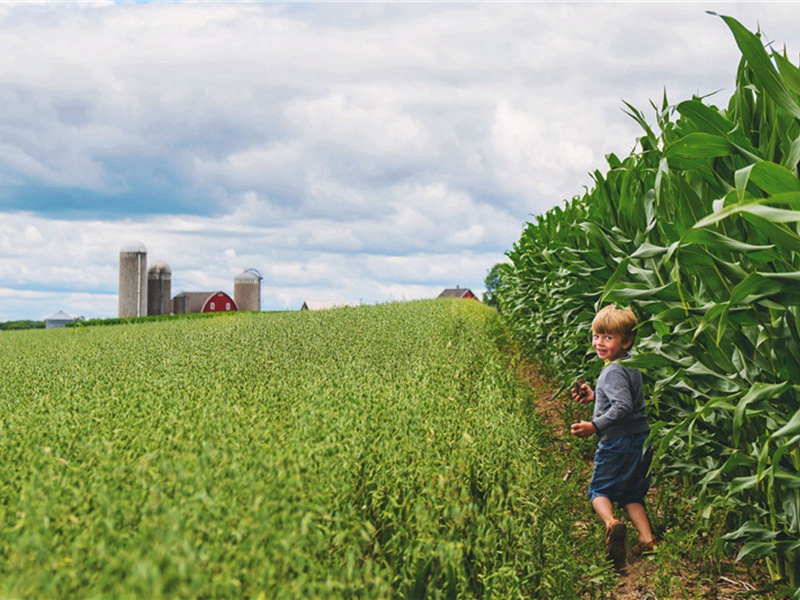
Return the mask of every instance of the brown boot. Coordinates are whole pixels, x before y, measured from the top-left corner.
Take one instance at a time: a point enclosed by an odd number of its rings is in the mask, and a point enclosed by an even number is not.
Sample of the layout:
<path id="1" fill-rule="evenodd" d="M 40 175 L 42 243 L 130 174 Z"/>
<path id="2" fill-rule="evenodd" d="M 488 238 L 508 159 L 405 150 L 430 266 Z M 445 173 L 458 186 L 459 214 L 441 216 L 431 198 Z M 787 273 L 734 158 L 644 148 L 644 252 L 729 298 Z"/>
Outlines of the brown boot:
<path id="1" fill-rule="evenodd" d="M 640 541 L 633 547 L 631 552 L 633 556 L 638 557 L 647 554 L 652 553 L 659 544 L 660 543 L 652 539 L 650 542 L 644 542 Z"/>
<path id="2" fill-rule="evenodd" d="M 624 571 L 626 564 L 626 554 L 625 539 L 627 531 L 626 525 L 620 521 L 615 519 L 607 526 L 606 537 L 606 556 L 613 564 L 616 571 L 620 572 Z"/>

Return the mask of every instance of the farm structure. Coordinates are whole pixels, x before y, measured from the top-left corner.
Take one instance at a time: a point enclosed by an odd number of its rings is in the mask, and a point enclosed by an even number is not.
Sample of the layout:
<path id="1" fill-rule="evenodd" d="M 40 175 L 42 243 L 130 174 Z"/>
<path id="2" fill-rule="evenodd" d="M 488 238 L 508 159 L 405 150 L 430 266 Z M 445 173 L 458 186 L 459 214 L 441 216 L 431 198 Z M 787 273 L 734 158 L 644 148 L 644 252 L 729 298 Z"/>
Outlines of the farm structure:
<path id="1" fill-rule="evenodd" d="M 75 322 L 77 319 L 63 312 L 64 311 L 59 311 L 45 319 L 45 327 L 48 329 L 59 328 L 63 328 L 69 323 Z"/>
<path id="2" fill-rule="evenodd" d="M 466 288 L 461 288 L 457 285 L 456 288 L 446 289 L 439 294 L 438 298 L 444 298 L 448 297 L 468 299 L 476 299 L 477 301 L 477 296 L 470 290 Z"/>
<path id="3" fill-rule="evenodd" d="M 308 300 L 303 303 L 300 310 L 307 310 L 311 311 L 322 310 L 326 310 L 336 308 L 340 308 L 348 306 L 348 304 L 342 302 L 332 301 Z"/>
<path id="4" fill-rule="evenodd" d="M 234 278 L 234 297 L 222 291 L 204 292 L 182 292 L 173 298 L 171 294 L 172 270 L 165 261 L 156 261 L 147 269 L 147 251 L 145 245 L 138 241 L 124 243 L 120 250 L 118 315 L 120 318 L 156 315 L 235 311 L 239 310 L 260 311 L 261 282 L 262 277 L 256 269 L 247 269 Z"/>
<path id="5" fill-rule="evenodd" d="M 179 314 L 217 312 L 227 312 L 239 310 L 236 303 L 227 293 L 220 291 L 215 292 L 183 292 L 177 295 L 173 299 L 173 314 Z"/>

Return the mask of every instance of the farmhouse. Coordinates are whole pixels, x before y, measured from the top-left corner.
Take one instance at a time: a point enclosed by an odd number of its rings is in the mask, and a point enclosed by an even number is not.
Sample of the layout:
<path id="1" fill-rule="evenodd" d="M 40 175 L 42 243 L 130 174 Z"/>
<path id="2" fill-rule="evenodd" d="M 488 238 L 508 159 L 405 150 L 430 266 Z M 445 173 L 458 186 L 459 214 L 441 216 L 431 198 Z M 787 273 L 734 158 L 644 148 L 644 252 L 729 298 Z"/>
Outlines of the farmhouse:
<path id="1" fill-rule="evenodd" d="M 178 314 L 219 312 L 230 312 L 238 310 L 236 303 L 227 293 L 220 291 L 214 292 L 182 292 L 173 298 L 173 313 Z"/>
<path id="2" fill-rule="evenodd" d="M 438 298 L 452 297 L 456 298 L 473 299 L 477 299 L 477 297 L 471 290 L 464 288 L 463 289 L 458 286 L 453 289 L 446 289 L 439 294 Z"/>

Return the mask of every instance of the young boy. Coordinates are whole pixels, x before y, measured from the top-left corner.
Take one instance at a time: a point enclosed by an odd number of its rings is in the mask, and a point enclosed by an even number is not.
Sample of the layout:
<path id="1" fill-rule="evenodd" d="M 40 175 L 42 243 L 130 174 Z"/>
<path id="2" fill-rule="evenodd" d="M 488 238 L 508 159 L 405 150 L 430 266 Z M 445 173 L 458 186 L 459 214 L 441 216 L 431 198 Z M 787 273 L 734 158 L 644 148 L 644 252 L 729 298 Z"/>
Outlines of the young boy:
<path id="1" fill-rule="evenodd" d="M 592 421 L 579 421 L 571 425 L 571 434 L 584 438 L 596 434 L 599 438 L 588 495 L 595 511 L 606 525 L 606 554 L 619 572 L 626 567 L 625 535 L 626 525 L 614 517 L 614 503 L 625 508 L 638 533 L 639 542 L 633 550 L 633 554 L 640 554 L 655 547 L 655 543 L 644 507 L 644 498 L 650 483 L 647 474 L 650 462 L 650 449 L 643 453 L 643 447 L 650 430 L 646 417 L 640 370 L 627 368 L 618 360 L 628 357 L 635 338 L 636 318 L 632 311 L 611 305 L 599 310 L 592 323 L 592 345 L 600 359 L 606 361 L 593 391 L 585 382 L 572 393 L 573 398 L 582 403 L 595 402 Z"/>

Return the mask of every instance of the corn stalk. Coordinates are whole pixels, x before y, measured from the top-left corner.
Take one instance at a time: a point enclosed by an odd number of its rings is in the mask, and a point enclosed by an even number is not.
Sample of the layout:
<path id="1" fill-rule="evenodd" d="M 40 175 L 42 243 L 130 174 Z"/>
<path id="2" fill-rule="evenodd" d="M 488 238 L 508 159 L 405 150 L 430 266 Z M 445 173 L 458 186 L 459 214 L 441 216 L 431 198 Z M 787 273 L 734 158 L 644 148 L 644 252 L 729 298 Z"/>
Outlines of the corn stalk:
<path id="1" fill-rule="evenodd" d="M 587 341 L 592 313 L 601 305 L 613 301 L 635 307 L 642 323 L 633 364 L 644 370 L 652 391 L 653 439 L 662 472 L 682 477 L 696 493 L 699 508 L 706 514 L 716 511 L 723 516 L 729 531 L 720 542 L 738 548 L 738 558 L 763 558 L 773 578 L 800 598 L 800 296 L 800 184 L 797 167 L 800 157 L 800 70 L 783 54 L 766 51 L 759 37 L 731 18 L 723 17 L 742 53 L 735 92 L 723 109 L 698 96 L 672 106 L 665 98 L 655 109 L 657 128 L 651 128 L 642 112 L 627 104 L 628 112 L 645 131 L 633 153 L 623 160 L 610 155 L 607 173 L 594 172 L 594 188 L 531 222 L 511 251 L 500 300 L 502 310 L 531 353 L 541 357 L 567 382 L 576 375 L 596 370 Z"/>

